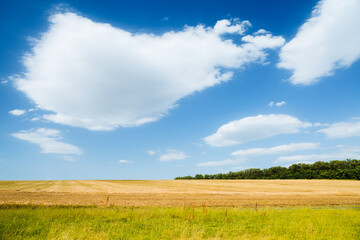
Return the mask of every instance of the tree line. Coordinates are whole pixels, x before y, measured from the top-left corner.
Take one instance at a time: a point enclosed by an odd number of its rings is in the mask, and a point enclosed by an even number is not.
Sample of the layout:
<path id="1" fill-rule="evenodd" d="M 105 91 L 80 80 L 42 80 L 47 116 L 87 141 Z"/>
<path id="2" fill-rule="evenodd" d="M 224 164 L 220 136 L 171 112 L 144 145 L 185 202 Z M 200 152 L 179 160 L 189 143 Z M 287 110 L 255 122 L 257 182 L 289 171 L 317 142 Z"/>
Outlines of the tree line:
<path id="1" fill-rule="evenodd" d="M 280 167 L 280 166 L 263 169 L 253 168 L 235 172 L 212 174 L 197 174 L 193 176 L 176 177 L 175 180 L 186 179 L 347 179 L 360 180 L 360 160 L 352 159 L 345 160 L 336 160 L 328 162 L 319 161 L 312 164 L 308 164 L 302 163 L 294 164 L 288 167 Z"/>

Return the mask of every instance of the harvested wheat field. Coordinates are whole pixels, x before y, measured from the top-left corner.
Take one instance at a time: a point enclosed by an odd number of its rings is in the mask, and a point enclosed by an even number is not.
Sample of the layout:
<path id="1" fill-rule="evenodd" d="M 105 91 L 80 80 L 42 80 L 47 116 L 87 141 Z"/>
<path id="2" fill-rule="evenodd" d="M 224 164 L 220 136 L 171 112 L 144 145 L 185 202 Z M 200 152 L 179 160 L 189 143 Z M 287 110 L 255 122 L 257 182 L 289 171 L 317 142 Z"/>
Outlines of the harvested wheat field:
<path id="1" fill-rule="evenodd" d="M 122 206 L 202 206 L 245 207 L 257 205 L 262 206 L 352 206 L 360 205 L 360 181 L 334 180 L 76 180 L 71 181 L 0 181 L 0 204 L 23 204 L 46 205 L 90 205 L 107 206 L 111 205 Z"/>

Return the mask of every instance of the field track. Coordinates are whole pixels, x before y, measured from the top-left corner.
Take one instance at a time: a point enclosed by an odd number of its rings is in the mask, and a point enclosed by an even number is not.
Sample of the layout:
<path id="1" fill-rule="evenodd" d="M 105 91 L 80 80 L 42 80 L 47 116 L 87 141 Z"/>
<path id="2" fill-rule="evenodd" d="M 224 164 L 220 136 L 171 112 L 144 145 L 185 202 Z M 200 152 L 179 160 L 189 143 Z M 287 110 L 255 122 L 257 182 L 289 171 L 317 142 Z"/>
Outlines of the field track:
<path id="1" fill-rule="evenodd" d="M 111 205 L 124 206 L 205 206 L 220 206 L 251 207 L 256 205 L 261 206 L 349 206 L 360 205 L 360 181 L 334 180 L 130 180 L 72 180 L 70 181 L 0 181 L 0 204 L 24 204 L 47 205 L 98 205 L 107 206 Z"/>

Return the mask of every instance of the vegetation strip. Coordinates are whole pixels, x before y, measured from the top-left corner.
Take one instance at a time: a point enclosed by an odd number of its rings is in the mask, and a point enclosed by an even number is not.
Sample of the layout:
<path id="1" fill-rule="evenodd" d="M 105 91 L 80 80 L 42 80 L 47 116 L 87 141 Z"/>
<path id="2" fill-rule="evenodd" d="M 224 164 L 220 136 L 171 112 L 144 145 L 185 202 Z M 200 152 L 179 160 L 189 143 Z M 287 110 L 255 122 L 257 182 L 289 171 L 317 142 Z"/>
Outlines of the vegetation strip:
<path id="1" fill-rule="evenodd" d="M 339 179 L 360 180 L 360 160 L 353 159 L 353 160 L 348 159 L 344 161 L 336 160 L 328 162 L 319 161 L 312 164 L 308 164 L 302 163 L 294 164 L 288 167 L 273 167 L 263 170 L 256 168 L 247 169 L 243 171 L 225 173 L 211 174 L 197 174 L 193 176 L 176 177 L 175 180 L 188 179 Z"/>

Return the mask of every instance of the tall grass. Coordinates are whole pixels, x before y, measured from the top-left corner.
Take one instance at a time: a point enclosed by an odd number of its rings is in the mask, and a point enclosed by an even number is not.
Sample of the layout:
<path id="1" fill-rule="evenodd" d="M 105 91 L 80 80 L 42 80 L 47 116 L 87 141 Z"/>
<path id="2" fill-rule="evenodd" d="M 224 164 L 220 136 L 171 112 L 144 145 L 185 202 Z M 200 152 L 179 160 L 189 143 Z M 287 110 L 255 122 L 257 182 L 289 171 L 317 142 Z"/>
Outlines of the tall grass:
<path id="1" fill-rule="evenodd" d="M 360 239 L 360 208 L 257 208 L 253 209 L 237 208 L 209 208 L 204 204 L 200 207 L 139 207 L 74 207 L 68 206 L 60 207 L 3 205 L 0 209 L 0 239 L 293 239 L 347 239 Z"/>

